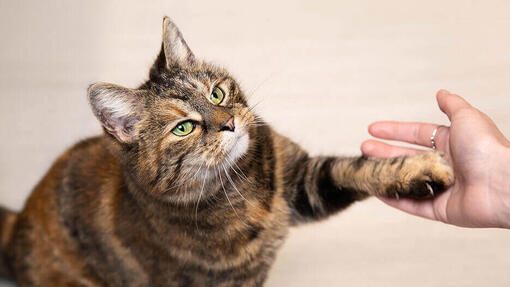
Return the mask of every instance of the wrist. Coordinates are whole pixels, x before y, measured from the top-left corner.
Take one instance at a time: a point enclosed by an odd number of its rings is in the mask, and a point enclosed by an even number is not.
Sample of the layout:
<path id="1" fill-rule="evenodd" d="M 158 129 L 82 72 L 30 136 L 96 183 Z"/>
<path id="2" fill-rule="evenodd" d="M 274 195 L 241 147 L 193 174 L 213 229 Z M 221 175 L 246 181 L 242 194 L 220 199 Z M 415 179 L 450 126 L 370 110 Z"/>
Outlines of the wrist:
<path id="1" fill-rule="evenodd" d="M 510 156 L 510 147 L 505 146 L 498 152 L 496 152 L 496 156 L 494 162 L 490 164 L 488 172 L 491 174 L 490 189 L 492 205 L 498 222 L 499 227 L 510 229 Z"/>

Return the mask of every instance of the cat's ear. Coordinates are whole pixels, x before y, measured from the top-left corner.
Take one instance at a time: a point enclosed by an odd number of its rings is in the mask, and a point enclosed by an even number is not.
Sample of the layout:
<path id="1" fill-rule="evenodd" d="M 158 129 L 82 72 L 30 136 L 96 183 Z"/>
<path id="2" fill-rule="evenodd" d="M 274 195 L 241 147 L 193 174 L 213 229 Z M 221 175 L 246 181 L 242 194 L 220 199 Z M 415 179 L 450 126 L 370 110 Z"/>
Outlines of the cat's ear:
<path id="1" fill-rule="evenodd" d="M 123 143 L 131 143 L 137 140 L 139 131 L 138 123 L 142 120 L 144 113 L 144 107 L 145 99 L 143 91 L 125 88 L 117 85 L 101 82 L 91 85 L 88 89 L 88 97 L 93 111 L 95 115 L 99 120 L 106 131 Z"/>
<path id="2" fill-rule="evenodd" d="M 190 64 L 194 62 L 195 58 L 192 52 L 186 43 L 180 31 L 173 21 L 168 17 L 164 17 L 163 21 L 162 50 L 159 57 L 164 56 L 164 59 L 157 59 L 160 60 L 164 60 L 166 64 L 166 67 L 170 68 L 172 65 L 179 64 Z"/>

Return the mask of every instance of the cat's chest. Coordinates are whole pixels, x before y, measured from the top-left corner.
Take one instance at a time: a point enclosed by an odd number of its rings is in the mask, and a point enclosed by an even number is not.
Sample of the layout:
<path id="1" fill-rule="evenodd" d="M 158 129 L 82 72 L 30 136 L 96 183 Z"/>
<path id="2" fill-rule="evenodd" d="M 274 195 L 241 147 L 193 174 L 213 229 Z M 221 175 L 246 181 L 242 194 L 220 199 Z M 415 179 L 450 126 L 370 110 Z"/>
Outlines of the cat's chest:
<path id="1" fill-rule="evenodd" d="M 266 222 L 266 227 L 252 226 L 230 222 L 233 226 L 237 225 L 237 231 L 231 226 L 220 231 L 206 235 L 203 230 L 201 234 L 185 232 L 178 228 L 171 233 L 166 240 L 162 240 L 157 244 L 146 242 L 139 251 L 140 261 L 145 270 L 149 270 L 149 276 L 155 286 L 171 286 L 170 282 L 182 282 L 175 286 L 207 286 L 215 281 L 215 285 L 234 286 L 248 286 L 250 282 L 261 282 L 272 264 L 276 253 L 287 233 L 287 225 L 277 221 L 285 219 L 274 216 L 275 222 Z M 154 254 L 151 259 L 142 254 Z"/>
<path id="2" fill-rule="evenodd" d="M 267 248 L 273 246 L 267 242 L 273 242 L 287 232 L 288 221 L 285 213 L 280 210 L 273 210 L 259 203 L 252 202 L 236 208 L 230 207 L 222 212 L 209 214 L 206 218 L 195 220 L 191 217 L 184 219 L 169 219 L 166 225 L 158 231 L 158 238 L 155 238 L 161 246 L 165 247 L 168 254 L 172 257 L 183 262 L 191 262 L 212 267 L 222 268 L 226 266 L 238 265 L 264 253 Z"/>
<path id="3" fill-rule="evenodd" d="M 286 213 L 283 209 L 268 209 L 260 204 L 246 204 L 246 208 L 239 208 L 237 214 L 209 214 L 209 218 L 195 221 L 190 217 L 185 217 L 166 219 L 163 225 L 160 218 L 152 219 L 156 222 L 147 222 L 143 229 L 124 238 L 124 244 L 132 247 L 131 251 L 144 270 L 150 270 L 151 278 L 158 277 L 162 274 L 172 277 L 180 277 L 186 274 L 195 273 L 191 278 L 201 278 L 201 276 L 224 276 L 224 272 L 241 272 L 237 270 L 265 269 L 260 266 L 268 266 L 272 263 L 276 249 L 280 246 L 287 232 L 288 221 Z"/>
<path id="4" fill-rule="evenodd" d="M 276 251 L 282 243 L 288 229 L 288 206 L 283 198 L 275 192 L 271 200 L 263 201 L 250 200 L 250 202 L 236 201 L 217 206 L 199 206 L 198 210 L 178 210 L 164 216 L 157 216 L 153 212 L 150 216 L 135 212 L 131 209 L 120 208 L 117 212 L 122 212 L 122 216 L 117 216 L 116 234 L 120 244 L 129 248 L 130 257 L 135 261 L 138 269 L 154 282 L 153 286 L 173 286 L 168 282 L 189 282 L 180 286 L 208 286 L 198 281 L 207 282 L 216 278 L 230 278 L 234 274 L 244 278 L 249 273 L 254 276 L 267 270 L 274 260 Z M 260 191 L 265 195 L 272 191 Z M 123 254 L 118 254 L 120 259 L 125 258 Z"/>

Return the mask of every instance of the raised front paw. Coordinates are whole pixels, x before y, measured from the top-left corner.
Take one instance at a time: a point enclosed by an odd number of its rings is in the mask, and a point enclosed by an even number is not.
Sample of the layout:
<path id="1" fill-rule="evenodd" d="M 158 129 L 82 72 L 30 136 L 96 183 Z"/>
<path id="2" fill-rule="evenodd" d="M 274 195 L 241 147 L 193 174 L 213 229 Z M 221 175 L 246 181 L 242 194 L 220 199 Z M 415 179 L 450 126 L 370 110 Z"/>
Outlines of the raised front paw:
<path id="1" fill-rule="evenodd" d="M 453 184 L 454 180 L 453 170 L 447 163 L 443 155 L 437 152 L 431 151 L 416 155 L 402 158 L 399 163 L 399 167 L 395 170 L 397 179 L 396 182 L 390 183 L 387 187 L 385 191 L 386 196 L 398 198 L 405 197 L 413 198 L 417 199 L 422 198 L 429 198 L 445 190 Z"/>

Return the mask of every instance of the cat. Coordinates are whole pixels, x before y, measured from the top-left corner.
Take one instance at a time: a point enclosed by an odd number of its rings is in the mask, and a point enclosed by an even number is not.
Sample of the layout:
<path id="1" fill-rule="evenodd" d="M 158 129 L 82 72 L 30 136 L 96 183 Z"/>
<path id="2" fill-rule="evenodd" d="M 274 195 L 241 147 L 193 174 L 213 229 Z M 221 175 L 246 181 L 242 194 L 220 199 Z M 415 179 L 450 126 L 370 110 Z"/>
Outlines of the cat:
<path id="1" fill-rule="evenodd" d="M 196 58 L 186 43 L 180 31 L 169 17 L 163 19 L 163 39 L 160 52 L 149 73 L 149 79 L 138 88 L 132 89 L 101 82 L 88 87 L 88 97 L 92 111 L 101 124 L 104 131 L 102 135 L 79 142 L 59 157 L 33 191 L 21 212 L 16 213 L 3 208 L 0 213 L 0 271 L 3 276 L 17 281 L 20 286 L 262 286 L 278 250 L 292 226 L 322 220 L 371 195 L 394 197 L 428 198 L 444 190 L 454 182 L 453 172 L 441 154 L 431 151 L 412 156 L 383 159 L 360 157 L 311 157 L 295 143 L 275 131 L 254 112 L 236 81 L 226 70 Z"/>

